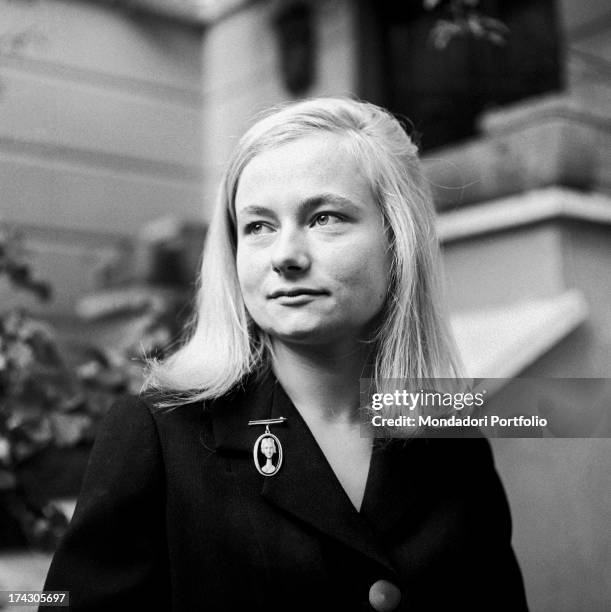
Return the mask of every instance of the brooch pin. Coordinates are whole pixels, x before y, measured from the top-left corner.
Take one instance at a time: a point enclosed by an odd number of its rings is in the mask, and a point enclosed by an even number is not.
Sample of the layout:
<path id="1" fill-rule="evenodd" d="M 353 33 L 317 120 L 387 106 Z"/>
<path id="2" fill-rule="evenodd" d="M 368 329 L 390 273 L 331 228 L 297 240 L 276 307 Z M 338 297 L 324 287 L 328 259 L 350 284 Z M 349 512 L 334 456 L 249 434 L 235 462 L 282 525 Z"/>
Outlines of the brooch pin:
<path id="1" fill-rule="evenodd" d="M 280 470 L 283 459 L 283 450 L 279 438 L 270 432 L 269 426 L 273 424 L 280 424 L 286 421 L 286 417 L 280 417 L 275 419 L 252 420 L 248 422 L 248 426 L 265 425 L 265 432 L 257 438 L 254 444 L 253 451 L 253 456 L 254 464 L 258 472 L 264 476 L 273 476 Z"/>

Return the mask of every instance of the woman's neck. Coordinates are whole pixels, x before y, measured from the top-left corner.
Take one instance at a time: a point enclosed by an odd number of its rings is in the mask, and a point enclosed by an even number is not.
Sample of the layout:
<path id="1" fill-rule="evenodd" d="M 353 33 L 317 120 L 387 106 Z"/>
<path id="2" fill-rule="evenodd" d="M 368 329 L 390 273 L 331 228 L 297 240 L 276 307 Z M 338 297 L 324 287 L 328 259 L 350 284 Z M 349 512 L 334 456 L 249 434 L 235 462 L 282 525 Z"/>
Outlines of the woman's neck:
<path id="1" fill-rule="evenodd" d="M 358 420 L 359 393 L 360 389 L 359 381 L 367 361 L 369 347 L 363 343 L 356 344 L 350 347 L 307 347 L 274 342 L 273 371 L 287 394 L 304 417 L 321 421 L 351 424 Z"/>

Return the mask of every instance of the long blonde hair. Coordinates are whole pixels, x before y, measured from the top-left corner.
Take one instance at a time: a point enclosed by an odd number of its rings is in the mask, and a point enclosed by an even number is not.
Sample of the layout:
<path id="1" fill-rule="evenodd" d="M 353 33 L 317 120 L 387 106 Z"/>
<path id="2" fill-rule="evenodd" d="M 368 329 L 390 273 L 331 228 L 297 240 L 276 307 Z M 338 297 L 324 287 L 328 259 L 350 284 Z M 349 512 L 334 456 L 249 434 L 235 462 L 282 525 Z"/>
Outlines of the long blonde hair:
<path id="1" fill-rule="evenodd" d="M 377 383 L 385 379 L 460 377 L 461 367 L 453 341 L 441 312 L 438 294 L 439 250 L 434 223 L 434 209 L 426 181 L 422 173 L 416 147 L 398 121 L 387 111 L 372 104 L 345 98 L 318 98 L 295 103 L 273 110 L 249 129 L 239 142 L 223 176 L 205 248 L 198 288 L 196 312 L 187 330 L 184 343 L 167 360 L 151 363 L 145 388 L 164 391 L 167 405 L 220 397 L 237 385 L 246 375 L 265 371 L 270 365 L 269 337 L 256 326 L 246 310 L 241 294 L 236 268 L 235 196 L 242 171 L 257 154 L 306 136 L 322 132 L 343 135 L 368 179 L 382 213 L 392 254 L 391 273 L 383 319 L 374 338 L 373 377 Z"/>

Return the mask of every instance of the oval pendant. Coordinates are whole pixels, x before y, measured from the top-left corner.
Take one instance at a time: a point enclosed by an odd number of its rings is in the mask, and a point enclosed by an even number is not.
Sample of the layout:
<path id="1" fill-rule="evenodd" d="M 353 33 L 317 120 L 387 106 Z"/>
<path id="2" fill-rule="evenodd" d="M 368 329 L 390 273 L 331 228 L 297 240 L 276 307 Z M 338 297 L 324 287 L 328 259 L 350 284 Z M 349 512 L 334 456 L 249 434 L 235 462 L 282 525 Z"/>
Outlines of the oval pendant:
<path id="1" fill-rule="evenodd" d="M 279 439 L 272 433 L 267 431 L 259 436 L 255 442 L 253 449 L 253 458 L 256 469 L 262 476 L 273 476 L 277 474 L 282 464 L 283 456 L 282 446 Z"/>

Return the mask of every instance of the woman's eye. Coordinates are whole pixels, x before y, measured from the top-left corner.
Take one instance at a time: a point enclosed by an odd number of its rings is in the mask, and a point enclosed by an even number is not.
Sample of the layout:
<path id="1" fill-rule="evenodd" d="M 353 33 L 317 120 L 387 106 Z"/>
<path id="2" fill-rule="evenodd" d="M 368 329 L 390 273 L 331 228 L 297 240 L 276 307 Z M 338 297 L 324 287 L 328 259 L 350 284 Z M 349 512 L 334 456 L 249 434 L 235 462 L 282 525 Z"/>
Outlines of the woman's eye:
<path id="1" fill-rule="evenodd" d="M 261 222 L 254 222 L 247 225 L 245 229 L 246 229 L 246 234 L 255 235 L 260 235 L 271 231 L 269 227 L 265 224 Z"/>
<path id="2" fill-rule="evenodd" d="M 333 224 L 341 221 L 341 219 L 336 215 L 328 213 L 321 213 L 314 218 L 313 225 L 318 226 L 325 226 Z"/>

